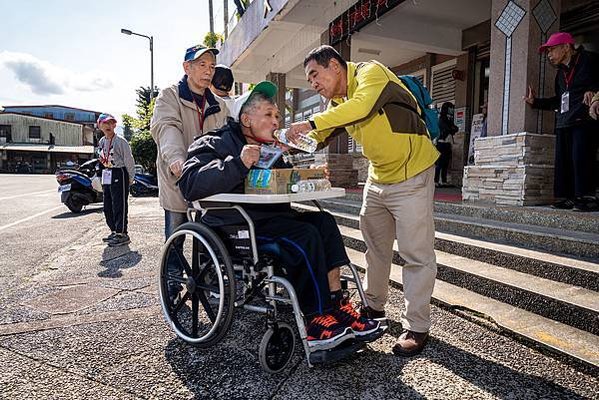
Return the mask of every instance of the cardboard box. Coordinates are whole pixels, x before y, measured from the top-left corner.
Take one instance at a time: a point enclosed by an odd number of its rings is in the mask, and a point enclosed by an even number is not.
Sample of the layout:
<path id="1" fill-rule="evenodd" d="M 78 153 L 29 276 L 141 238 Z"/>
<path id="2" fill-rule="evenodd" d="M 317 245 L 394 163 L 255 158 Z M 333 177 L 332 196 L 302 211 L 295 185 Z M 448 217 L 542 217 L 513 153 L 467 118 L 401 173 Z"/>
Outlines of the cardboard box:
<path id="1" fill-rule="evenodd" d="M 245 193 L 252 194 L 284 194 L 291 193 L 291 186 L 300 180 L 315 179 L 320 179 L 325 178 L 324 169 L 303 169 L 293 168 L 291 169 L 252 169 L 246 178 L 245 187 Z"/>

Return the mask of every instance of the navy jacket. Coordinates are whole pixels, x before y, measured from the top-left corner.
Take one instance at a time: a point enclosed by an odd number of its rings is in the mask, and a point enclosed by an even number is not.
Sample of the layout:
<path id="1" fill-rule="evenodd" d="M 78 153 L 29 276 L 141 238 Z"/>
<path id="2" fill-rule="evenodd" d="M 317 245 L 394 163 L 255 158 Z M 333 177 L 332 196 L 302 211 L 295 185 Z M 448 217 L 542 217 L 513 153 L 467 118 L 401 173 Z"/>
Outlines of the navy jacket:
<path id="1" fill-rule="evenodd" d="M 559 64 L 555 80 L 555 96 L 548 98 L 536 98 L 533 104 L 534 108 L 549 110 L 557 110 L 556 124 L 556 128 L 565 128 L 588 122 L 593 121 L 589 115 L 589 107 L 583 104 L 584 93 L 588 91 L 599 92 L 599 60 L 597 54 L 588 52 L 581 48 L 573 57 L 570 63 L 570 67 Z M 561 103 L 561 95 L 568 90 L 569 93 L 569 111 L 564 113 L 560 113 Z M 564 74 L 569 74 L 572 68 L 575 68 L 572 82 L 567 90 Z"/>
<path id="2" fill-rule="evenodd" d="M 184 165 L 182 175 L 178 181 L 178 185 L 185 199 L 191 202 L 200 199 L 219 193 L 244 193 L 245 178 L 248 174 L 249 170 L 243 163 L 240 157 L 242 149 L 247 143 L 239 124 L 230 119 L 228 123 L 222 128 L 207 134 L 196 139 L 189 148 L 187 160 Z M 242 205 L 248 213 L 254 221 L 280 214 L 293 214 L 289 204 L 266 204 L 264 205 Z M 237 211 L 227 211 L 209 212 L 202 220 L 206 223 L 213 226 L 240 224 L 244 221 Z M 280 158 L 272 168 L 289 168 L 293 167 Z"/>

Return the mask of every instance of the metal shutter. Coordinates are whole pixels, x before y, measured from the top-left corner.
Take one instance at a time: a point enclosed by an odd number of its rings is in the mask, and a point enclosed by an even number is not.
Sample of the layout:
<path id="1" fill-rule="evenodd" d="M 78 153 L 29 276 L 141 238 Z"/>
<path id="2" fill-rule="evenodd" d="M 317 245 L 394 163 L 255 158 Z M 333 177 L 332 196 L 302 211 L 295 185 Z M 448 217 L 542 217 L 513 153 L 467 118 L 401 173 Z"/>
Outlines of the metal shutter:
<path id="1" fill-rule="evenodd" d="M 455 104 L 455 81 L 452 76 L 452 73 L 456 65 L 456 59 L 437 65 L 432 68 L 431 91 L 431 95 L 435 104 L 438 108 L 445 102 L 451 102 Z"/>

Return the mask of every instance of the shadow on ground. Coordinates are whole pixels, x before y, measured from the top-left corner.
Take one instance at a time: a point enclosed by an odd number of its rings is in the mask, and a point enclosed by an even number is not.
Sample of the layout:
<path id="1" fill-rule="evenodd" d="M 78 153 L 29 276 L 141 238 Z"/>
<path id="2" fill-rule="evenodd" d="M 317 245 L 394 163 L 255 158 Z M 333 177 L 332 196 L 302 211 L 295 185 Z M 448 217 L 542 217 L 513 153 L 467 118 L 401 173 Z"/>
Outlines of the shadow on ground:
<path id="1" fill-rule="evenodd" d="M 78 213 L 74 213 L 70 211 L 66 211 L 60 214 L 52 216 L 51 218 L 54 219 L 64 219 L 75 218 L 83 216 L 93 214 L 100 213 L 104 210 L 103 209 L 102 207 L 95 207 L 91 208 L 87 208 L 84 210 Z"/>
<path id="2" fill-rule="evenodd" d="M 122 276 L 121 270 L 133 267 L 139 263 L 142 259 L 142 255 L 137 251 L 131 251 L 129 245 L 125 245 L 123 246 L 114 247 L 106 246 L 104 250 L 103 249 L 102 259 L 99 264 L 106 269 L 99 272 L 97 275 L 104 278 L 118 278 Z"/>

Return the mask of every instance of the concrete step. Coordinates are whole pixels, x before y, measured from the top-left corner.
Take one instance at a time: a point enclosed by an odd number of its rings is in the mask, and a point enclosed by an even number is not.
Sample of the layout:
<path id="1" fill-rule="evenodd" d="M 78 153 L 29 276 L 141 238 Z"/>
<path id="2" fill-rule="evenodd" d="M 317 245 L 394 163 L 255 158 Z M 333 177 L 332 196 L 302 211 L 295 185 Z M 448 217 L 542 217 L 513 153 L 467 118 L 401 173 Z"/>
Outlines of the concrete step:
<path id="1" fill-rule="evenodd" d="M 467 203 L 456 203 L 437 201 L 435 203 L 435 213 L 443 214 L 458 215 L 480 219 L 537 226 L 583 232 L 595 233 L 599 233 L 599 212 L 591 213 L 586 213 L 574 212 L 570 210 L 555 210 L 545 206 L 534 206 L 521 207 L 499 206 L 494 205 L 493 207 Z"/>
<path id="2" fill-rule="evenodd" d="M 436 250 L 438 270 L 438 279 L 464 288 L 485 296 L 560 322 L 594 334 L 599 334 L 599 294 L 595 291 L 538 277 L 487 263 Z M 366 249 L 360 230 L 340 225 L 340 230 L 344 238 L 346 246 L 363 253 Z M 394 263 L 399 265 L 403 264 L 398 252 L 397 243 L 394 243 Z"/>
<path id="3" fill-rule="evenodd" d="M 435 235 L 435 248 L 441 251 L 466 257 L 470 259 L 491 263 L 497 266 L 514 270 L 592 290 L 599 291 L 599 262 L 576 259 L 525 248 L 504 244 L 491 242 L 437 231 Z M 358 215 L 346 213 L 329 209 L 339 224 L 358 229 Z M 314 206 L 295 204 L 296 208 L 315 210 Z"/>
<path id="4" fill-rule="evenodd" d="M 599 367 L 599 337 L 593 334 L 530 312 L 479 294 L 467 289 L 437 279 L 433 293 L 433 302 L 437 304 L 457 311 L 467 317 L 474 315 L 473 319 L 478 320 L 480 316 L 492 321 L 503 331 L 529 344 L 590 368 L 596 372 Z M 364 272 L 367 268 L 364 253 L 350 248 L 348 254 L 353 264 Z M 391 269 L 390 282 L 401 289 L 402 285 L 401 269 L 399 265 L 393 264 Z"/>
<path id="5" fill-rule="evenodd" d="M 599 264 L 498 244 L 484 242 L 452 235 L 436 233 L 437 243 L 441 242 L 443 246 L 450 248 L 453 252 L 440 251 L 437 245 L 438 268 L 438 278 L 495 299 L 592 333 L 599 334 L 599 296 L 597 292 L 597 283 L 599 279 Z M 339 223 L 346 246 L 362 252 L 366 249 L 361 233 L 357 228 L 357 216 L 344 213 L 332 212 Z M 397 250 L 397 243 L 394 243 L 394 263 L 402 266 L 403 262 Z M 542 268 L 551 268 L 557 266 L 555 273 L 541 274 Z M 295 204 L 297 209 L 316 210 L 313 206 Z M 571 282 L 582 282 L 586 285 L 576 285 Z M 495 264 L 495 260 L 501 261 L 500 265 Z M 529 274 L 530 270 L 539 274 Z"/>
<path id="6" fill-rule="evenodd" d="M 586 230 L 571 230 L 535 224 L 534 219 L 520 218 L 529 211 L 513 211 L 513 221 L 525 220 L 532 223 L 507 222 L 496 219 L 485 219 L 479 216 L 463 215 L 469 207 L 453 207 L 458 211 L 464 211 L 460 214 L 449 214 L 435 211 L 435 224 L 438 231 L 514 245 L 524 248 L 530 248 L 587 259 L 599 263 L 599 218 L 587 215 L 583 215 L 580 219 L 586 222 L 580 225 Z M 341 214 L 358 215 L 360 208 L 360 203 L 352 199 L 344 198 L 322 201 L 321 205 L 328 210 L 337 211 Z M 538 216 L 537 221 L 549 221 L 554 213 L 550 210 L 543 218 Z M 446 207 L 437 201 L 434 208 L 451 211 L 453 206 Z M 347 221 L 347 223 L 357 226 L 357 222 Z M 544 214 L 539 210 L 536 214 Z M 567 220 L 567 218 L 562 218 L 558 220 Z M 595 230 L 592 232 L 593 222 Z M 568 225 L 575 226 L 574 222 Z M 502 216 L 508 216 L 505 212 Z"/>

